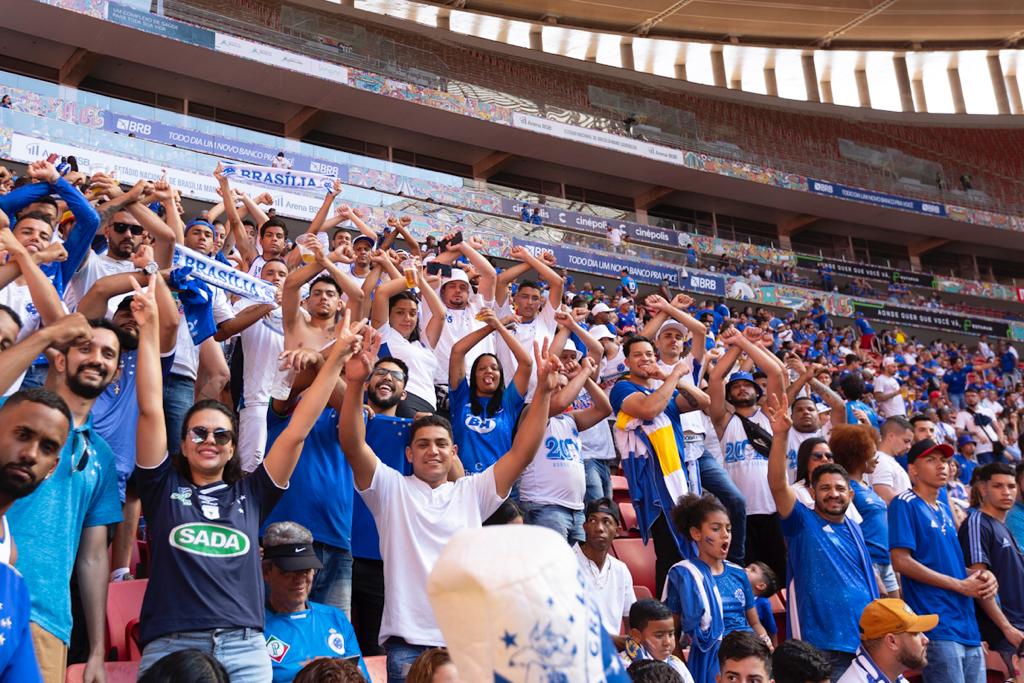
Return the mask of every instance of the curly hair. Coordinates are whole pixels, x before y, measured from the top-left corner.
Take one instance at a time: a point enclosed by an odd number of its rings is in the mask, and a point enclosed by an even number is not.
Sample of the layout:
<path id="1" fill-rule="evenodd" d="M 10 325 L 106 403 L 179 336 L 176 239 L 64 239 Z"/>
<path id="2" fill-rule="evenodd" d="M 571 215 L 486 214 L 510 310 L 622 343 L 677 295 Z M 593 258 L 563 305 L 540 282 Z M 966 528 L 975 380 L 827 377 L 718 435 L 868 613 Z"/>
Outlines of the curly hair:
<path id="1" fill-rule="evenodd" d="M 700 494 L 690 493 L 680 498 L 672 511 L 672 519 L 676 529 L 688 538 L 690 534 L 690 529 L 695 528 L 699 530 L 701 525 L 708 516 L 715 512 L 721 512 L 727 515 L 727 510 L 717 497 L 709 493 Z"/>
<path id="2" fill-rule="evenodd" d="M 835 462 L 851 473 L 860 473 L 876 454 L 876 442 L 873 433 L 873 428 L 867 425 L 836 425 L 829 438 L 829 447 L 833 454 Z"/>

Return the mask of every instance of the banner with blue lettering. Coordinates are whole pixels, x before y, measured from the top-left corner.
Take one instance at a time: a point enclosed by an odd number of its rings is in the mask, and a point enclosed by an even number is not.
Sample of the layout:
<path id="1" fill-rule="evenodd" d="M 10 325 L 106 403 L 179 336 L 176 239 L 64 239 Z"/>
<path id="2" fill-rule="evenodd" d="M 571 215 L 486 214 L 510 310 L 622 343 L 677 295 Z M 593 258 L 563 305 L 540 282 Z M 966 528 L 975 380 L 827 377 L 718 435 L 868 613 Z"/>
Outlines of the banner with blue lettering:
<path id="1" fill-rule="evenodd" d="M 274 285 L 210 258 L 182 245 L 176 245 L 173 257 L 173 267 L 190 267 L 192 277 L 247 299 L 260 303 L 275 303 L 278 291 Z"/>
<path id="2" fill-rule="evenodd" d="M 926 202 L 921 200 L 862 189 L 825 181 L 808 178 L 808 189 L 813 193 L 870 204 L 882 207 L 904 210 L 926 215 L 942 217 L 947 215 L 945 205 L 937 202 Z"/>
<path id="3" fill-rule="evenodd" d="M 726 293 L 726 283 L 724 278 L 720 276 L 702 273 L 684 272 L 684 276 L 679 288 L 704 294 L 724 297 Z"/>
<path id="4" fill-rule="evenodd" d="M 262 166 L 227 163 L 223 167 L 223 175 L 254 183 L 262 184 L 285 189 L 304 189 L 311 190 L 319 188 L 326 190 L 330 190 L 334 181 L 332 177 L 325 175 L 288 169 Z"/>
<path id="5" fill-rule="evenodd" d="M 629 273 L 635 280 L 657 285 L 661 284 L 663 280 L 667 280 L 671 286 L 676 286 L 679 281 L 679 269 L 671 266 L 647 263 L 604 253 L 593 253 L 554 244 L 516 240 L 516 243 L 536 254 L 545 251 L 553 252 L 558 262 L 558 266 L 585 273 L 589 273 L 618 279 L 623 268 L 628 269 Z"/>

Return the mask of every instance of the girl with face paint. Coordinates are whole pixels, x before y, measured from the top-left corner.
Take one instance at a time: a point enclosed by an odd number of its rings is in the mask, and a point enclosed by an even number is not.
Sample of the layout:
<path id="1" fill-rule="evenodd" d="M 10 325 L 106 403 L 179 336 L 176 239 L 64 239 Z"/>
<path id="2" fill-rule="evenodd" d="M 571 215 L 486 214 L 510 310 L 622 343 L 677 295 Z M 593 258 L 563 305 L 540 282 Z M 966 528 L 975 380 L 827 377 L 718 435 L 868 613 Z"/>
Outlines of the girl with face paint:
<path id="1" fill-rule="evenodd" d="M 691 494 L 682 497 L 671 514 L 679 532 L 691 541 L 686 553 L 692 557 L 672 567 L 666 581 L 665 602 L 672 611 L 681 630 L 690 636 L 693 644 L 688 665 L 696 683 L 713 683 L 719 671 L 717 652 L 723 635 L 732 631 L 751 630 L 770 645 L 770 640 L 757 616 L 752 588 L 743 568 L 726 560 L 732 540 L 732 528 L 726 508 L 711 494 Z"/>

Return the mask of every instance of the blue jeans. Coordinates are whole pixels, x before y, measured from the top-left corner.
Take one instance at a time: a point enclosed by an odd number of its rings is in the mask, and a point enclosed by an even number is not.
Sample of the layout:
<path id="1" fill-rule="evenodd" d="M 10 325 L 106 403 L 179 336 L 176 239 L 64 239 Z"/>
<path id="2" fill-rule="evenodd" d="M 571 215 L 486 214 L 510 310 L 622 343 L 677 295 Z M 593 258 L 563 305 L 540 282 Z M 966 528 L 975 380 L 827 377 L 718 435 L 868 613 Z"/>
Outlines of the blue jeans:
<path id="1" fill-rule="evenodd" d="M 353 568 L 353 557 L 351 551 L 314 541 L 314 550 L 324 567 L 316 573 L 309 598 L 311 601 L 334 606 L 344 611 L 347 617 L 351 619 L 352 584 Z"/>
<path id="2" fill-rule="evenodd" d="M 571 544 L 584 541 L 585 537 L 583 530 L 584 514 L 582 510 L 573 510 L 559 505 L 543 504 L 537 504 L 521 501 L 524 517 L 524 522 L 528 524 L 543 526 L 554 531 Z"/>
<path id="3" fill-rule="evenodd" d="M 165 380 L 164 395 L 165 424 L 167 433 L 168 449 L 170 454 L 181 453 L 182 429 L 185 415 L 195 402 L 195 380 L 171 372 Z"/>
<path id="4" fill-rule="evenodd" d="M 584 464 L 586 480 L 585 503 L 601 498 L 607 498 L 611 499 L 612 495 L 611 481 L 608 460 L 592 459 L 584 459 Z"/>
<path id="5" fill-rule="evenodd" d="M 214 657 L 227 669 L 232 683 L 272 683 L 272 666 L 266 647 L 266 641 L 261 631 L 250 628 L 223 629 L 172 633 L 155 639 L 145 646 L 139 668 L 139 676 L 167 654 L 187 649 L 198 649 Z"/>
<path id="6" fill-rule="evenodd" d="M 930 641 L 927 645 L 927 664 L 922 671 L 924 683 L 984 683 L 986 677 L 983 651 L 981 646 L 965 646 L 954 641 Z"/>
<path id="7" fill-rule="evenodd" d="M 732 527 L 732 539 L 728 557 L 729 561 L 744 566 L 744 557 L 746 542 L 746 515 L 745 499 L 728 474 L 711 453 L 705 451 L 698 461 L 702 489 L 715 495 L 727 509 Z"/>
<path id="8" fill-rule="evenodd" d="M 822 652 L 829 661 L 831 666 L 831 671 L 830 678 L 832 682 L 838 681 L 850 666 L 855 655 L 851 653 L 833 650 L 822 650 Z"/>
<path id="9" fill-rule="evenodd" d="M 958 411 L 963 410 L 964 406 L 964 393 L 951 393 L 951 391 L 948 395 L 951 404 L 954 409 Z"/>
<path id="10" fill-rule="evenodd" d="M 421 654 L 432 647 L 411 644 L 400 638 L 392 637 L 383 643 L 387 654 L 386 664 L 387 668 L 387 683 L 405 683 L 410 667 Z"/>

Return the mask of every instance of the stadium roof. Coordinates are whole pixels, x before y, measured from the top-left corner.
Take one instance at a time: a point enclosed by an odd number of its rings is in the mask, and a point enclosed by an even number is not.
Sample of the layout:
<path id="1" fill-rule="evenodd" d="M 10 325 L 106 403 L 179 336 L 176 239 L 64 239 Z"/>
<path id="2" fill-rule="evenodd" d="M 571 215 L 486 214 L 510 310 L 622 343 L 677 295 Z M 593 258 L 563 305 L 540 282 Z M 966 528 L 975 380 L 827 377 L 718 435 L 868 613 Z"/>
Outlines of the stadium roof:
<path id="1" fill-rule="evenodd" d="M 1017 0 L 774 0 L 426 0 L 426 4 L 520 20 L 545 22 L 564 27 L 655 37 L 732 42 L 736 44 L 787 46 L 791 47 L 924 48 L 1003 48 L 1016 46 L 1024 37 L 1024 2 Z"/>

